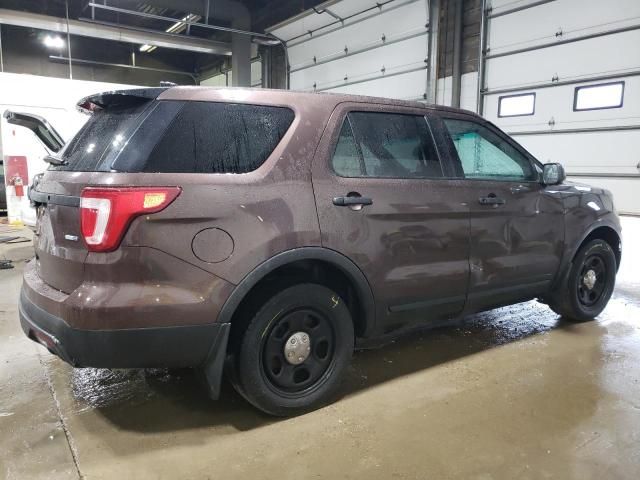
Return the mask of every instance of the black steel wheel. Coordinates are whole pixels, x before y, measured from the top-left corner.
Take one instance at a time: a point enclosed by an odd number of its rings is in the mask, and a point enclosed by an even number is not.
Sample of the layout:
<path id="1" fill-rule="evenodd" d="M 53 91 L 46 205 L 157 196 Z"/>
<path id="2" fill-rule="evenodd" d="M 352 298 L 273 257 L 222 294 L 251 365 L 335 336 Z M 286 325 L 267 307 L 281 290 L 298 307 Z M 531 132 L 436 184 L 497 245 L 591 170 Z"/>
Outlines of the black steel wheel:
<path id="1" fill-rule="evenodd" d="M 335 340 L 335 333 L 332 323 L 323 312 L 310 308 L 301 308 L 285 312 L 276 320 L 264 340 L 262 347 L 262 368 L 270 387 L 286 395 L 304 394 L 305 389 L 317 384 L 318 380 L 327 372 L 334 358 Z"/>
<path id="2" fill-rule="evenodd" d="M 296 414 L 316 408 L 329 400 L 339 385 L 342 375 L 352 356 L 354 344 L 354 332 L 350 311 L 338 294 L 325 286 L 314 284 L 300 284 L 280 290 L 264 302 L 249 322 L 234 353 L 233 366 L 233 376 L 236 389 L 253 405 L 270 414 L 281 416 Z"/>
<path id="3" fill-rule="evenodd" d="M 611 247 L 606 241 L 599 239 L 594 239 L 582 246 L 574 257 L 571 267 L 566 278 L 565 289 L 557 294 L 554 299 L 549 305 L 557 313 L 569 320 L 580 321 L 585 321 L 593 319 L 603 311 L 612 295 L 615 284 L 615 277 L 617 269 L 616 257 Z"/>
<path id="4" fill-rule="evenodd" d="M 601 255 L 596 253 L 589 256 L 583 263 L 577 278 L 578 299 L 585 307 L 590 307 L 597 303 L 600 299 L 606 288 L 607 284 L 607 271 L 604 260 Z"/>

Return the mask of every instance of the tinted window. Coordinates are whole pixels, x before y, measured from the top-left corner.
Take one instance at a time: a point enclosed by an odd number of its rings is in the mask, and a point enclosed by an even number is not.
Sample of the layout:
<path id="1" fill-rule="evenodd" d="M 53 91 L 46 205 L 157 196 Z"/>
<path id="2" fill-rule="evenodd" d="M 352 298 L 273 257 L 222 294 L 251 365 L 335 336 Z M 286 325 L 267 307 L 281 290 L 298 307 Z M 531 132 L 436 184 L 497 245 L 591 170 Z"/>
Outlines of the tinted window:
<path id="1" fill-rule="evenodd" d="M 537 176 L 529 160 L 504 139 L 485 127 L 476 122 L 459 120 L 443 119 L 455 146 L 466 178 L 506 180 L 511 181 L 524 181 L 535 180 Z"/>
<path id="2" fill-rule="evenodd" d="M 116 106 L 97 111 L 91 115 L 89 119 L 76 135 L 62 150 L 59 155 L 68 164 L 57 166 L 50 166 L 51 170 L 90 171 L 109 170 L 109 166 L 104 163 L 110 152 L 118 150 L 125 144 L 132 126 L 136 124 L 136 120 L 143 110 L 148 106 L 148 102 L 138 103 L 134 106 Z"/>
<path id="3" fill-rule="evenodd" d="M 343 124 L 333 158 L 333 166 L 334 170 L 338 175 L 346 177 L 358 177 L 363 175 L 360 158 L 351 127 L 349 121 L 345 120 Z"/>
<path id="4" fill-rule="evenodd" d="M 351 112 L 344 123 L 336 148 L 333 161 L 334 170 L 340 176 L 362 176 L 396 178 L 423 178 L 442 177 L 442 170 L 427 123 L 423 116 L 399 114 L 358 112 Z"/>
<path id="5" fill-rule="evenodd" d="M 265 106 L 201 102 L 186 102 L 182 109 L 173 120 L 165 133 L 153 150 L 144 168 L 145 172 L 241 173 L 250 172 L 262 165 L 280 141 L 293 121 L 294 115 L 292 111 L 286 108 Z"/>

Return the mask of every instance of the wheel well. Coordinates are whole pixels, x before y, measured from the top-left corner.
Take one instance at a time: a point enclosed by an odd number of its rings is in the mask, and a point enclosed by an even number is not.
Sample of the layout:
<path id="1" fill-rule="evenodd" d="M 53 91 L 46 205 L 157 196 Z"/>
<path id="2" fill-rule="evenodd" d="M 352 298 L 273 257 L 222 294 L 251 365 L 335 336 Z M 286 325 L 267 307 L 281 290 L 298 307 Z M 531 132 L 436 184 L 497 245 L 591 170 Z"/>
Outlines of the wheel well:
<path id="1" fill-rule="evenodd" d="M 595 239 L 601 239 L 608 243 L 611 247 L 614 253 L 616 260 L 616 268 L 619 268 L 621 260 L 620 238 L 615 230 L 609 227 L 603 226 L 595 229 L 585 238 L 576 252 L 584 245 Z"/>
<path id="2" fill-rule="evenodd" d="M 326 261 L 314 259 L 304 259 L 290 262 L 275 269 L 266 275 L 255 284 L 244 297 L 234 312 L 231 318 L 231 340 L 236 343 L 241 337 L 247 324 L 266 300 L 279 291 L 290 286 L 300 283 L 317 283 L 332 289 L 342 297 L 350 311 L 354 325 L 356 336 L 361 336 L 366 330 L 366 316 L 362 302 L 355 287 L 347 275 L 341 269 Z"/>

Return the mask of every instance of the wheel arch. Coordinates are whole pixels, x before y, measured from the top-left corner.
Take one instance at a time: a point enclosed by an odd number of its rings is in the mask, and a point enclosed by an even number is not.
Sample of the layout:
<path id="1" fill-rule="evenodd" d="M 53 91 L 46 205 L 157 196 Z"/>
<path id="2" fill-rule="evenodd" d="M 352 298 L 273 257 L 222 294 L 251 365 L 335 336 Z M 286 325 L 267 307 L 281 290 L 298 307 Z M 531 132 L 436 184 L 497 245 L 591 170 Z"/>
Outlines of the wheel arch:
<path id="1" fill-rule="evenodd" d="M 616 260 L 616 269 L 619 268 L 621 260 L 621 238 L 619 232 L 615 230 L 612 226 L 606 225 L 598 225 L 586 232 L 586 233 L 574 249 L 571 256 L 571 262 L 573 260 L 583 245 L 595 239 L 600 239 L 608 243 L 611 247 L 614 253 Z"/>
<path id="2" fill-rule="evenodd" d="M 606 221 L 608 222 L 595 223 L 588 228 L 573 242 L 568 246 L 563 257 L 563 261 L 554 280 L 551 285 L 548 292 L 543 297 L 544 301 L 547 303 L 556 299 L 566 283 L 571 267 L 576 256 L 580 249 L 588 242 L 597 238 L 606 241 L 611 247 L 616 258 L 616 268 L 619 268 L 621 259 L 621 238 L 619 229 L 614 222 Z"/>
<path id="3" fill-rule="evenodd" d="M 349 259 L 343 255 L 333 250 L 321 247 L 300 247 L 277 254 L 259 265 L 243 278 L 223 305 L 218 318 L 218 322 L 231 323 L 232 327 L 239 321 L 236 314 L 239 310 L 266 281 L 278 273 L 287 269 L 314 266 L 331 270 L 339 273 L 346 282 L 348 287 L 353 289 L 356 303 L 350 306 L 357 338 L 370 336 L 375 324 L 375 306 L 374 297 L 370 286 L 363 272 Z M 324 283 L 329 287 L 333 286 L 329 283 Z"/>

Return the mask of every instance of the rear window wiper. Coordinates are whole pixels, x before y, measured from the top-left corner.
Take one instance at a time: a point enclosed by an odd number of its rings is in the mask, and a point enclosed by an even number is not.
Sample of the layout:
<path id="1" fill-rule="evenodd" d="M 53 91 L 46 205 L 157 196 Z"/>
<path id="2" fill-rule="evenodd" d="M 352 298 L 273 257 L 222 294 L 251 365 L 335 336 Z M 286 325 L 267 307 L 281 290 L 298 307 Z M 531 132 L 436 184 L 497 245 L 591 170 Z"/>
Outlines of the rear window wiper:
<path id="1" fill-rule="evenodd" d="M 65 160 L 55 157 L 51 155 L 45 155 L 43 158 L 44 161 L 51 164 L 55 166 L 66 165 L 69 163 Z"/>

